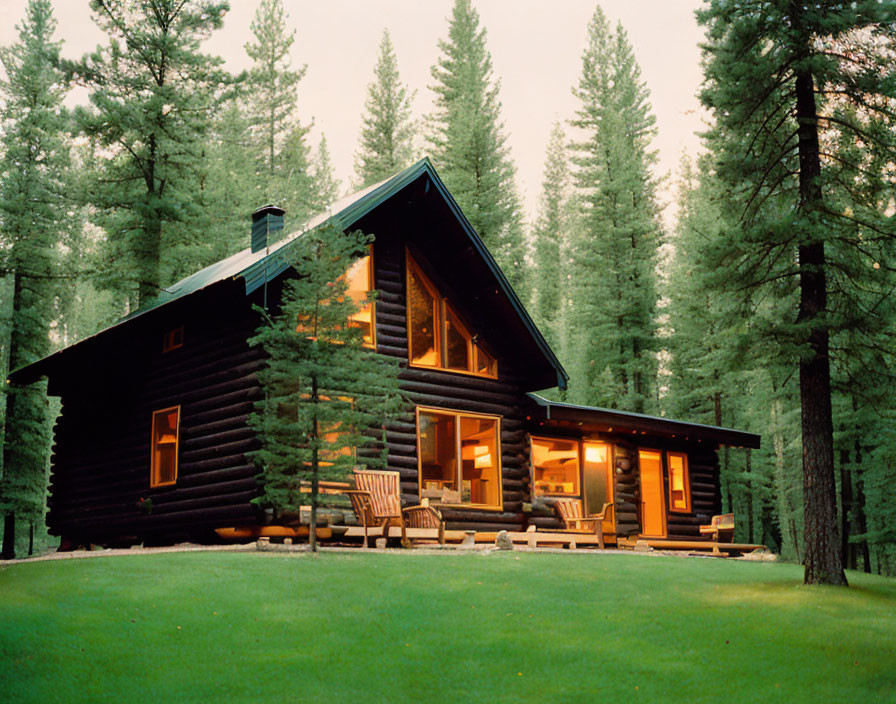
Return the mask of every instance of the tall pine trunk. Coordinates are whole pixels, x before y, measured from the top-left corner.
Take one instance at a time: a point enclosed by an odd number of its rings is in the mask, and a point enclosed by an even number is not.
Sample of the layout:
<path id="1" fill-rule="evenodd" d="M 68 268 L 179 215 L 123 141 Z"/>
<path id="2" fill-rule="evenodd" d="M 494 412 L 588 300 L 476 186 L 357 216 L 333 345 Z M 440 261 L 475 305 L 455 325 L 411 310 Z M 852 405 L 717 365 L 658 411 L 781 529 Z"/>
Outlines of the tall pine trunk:
<path id="1" fill-rule="evenodd" d="M 824 241 L 810 241 L 799 247 L 800 295 L 798 321 L 809 329 L 808 341 L 811 354 L 801 357 L 799 367 L 803 461 L 805 567 L 804 584 L 847 585 L 841 559 L 838 531 L 834 465 L 829 346 L 829 338 L 825 318 L 827 302 Z M 812 73 L 804 69 L 796 75 L 796 99 L 798 131 L 800 204 L 803 218 L 812 217 L 811 227 L 816 228 L 820 226 L 816 216 L 822 206 L 818 126 Z"/>

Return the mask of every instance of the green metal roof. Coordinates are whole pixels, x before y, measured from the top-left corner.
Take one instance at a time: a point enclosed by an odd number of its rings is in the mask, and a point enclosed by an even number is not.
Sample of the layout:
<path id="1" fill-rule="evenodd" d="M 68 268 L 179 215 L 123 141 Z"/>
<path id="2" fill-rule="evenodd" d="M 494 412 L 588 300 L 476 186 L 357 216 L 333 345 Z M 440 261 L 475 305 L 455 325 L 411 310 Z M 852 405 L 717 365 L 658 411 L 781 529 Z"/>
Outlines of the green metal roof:
<path id="1" fill-rule="evenodd" d="M 303 224 L 299 229 L 263 250 L 253 252 L 248 248 L 201 270 L 162 290 L 156 299 L 109 327 L 45 358 L 11 373 L 9 379 L 16 383 L 28 383 L 45 374 L 54 361 L 69 350 L 160 307 L 228 279 L 244 278 L 247 295 L 265 283 L 276 278 L 290 267 L 290 245 L 303 234 L 329 222 L 343 229 L 347 229 L 377 207 L 420 178 L 428 178 L 427 189 L 431 186 L 443 197 L 477 253 L 481 256 L 496 279 L 499 287 L 516 311 L 539 350 L 557 373 L 558 386 L 565 389 L 568 376 L 554 353 L 534 323 L 498 265 L 439 177 L 428 157 L 424 158 L 391 177 L 336 201 L 326 211 Z"/>

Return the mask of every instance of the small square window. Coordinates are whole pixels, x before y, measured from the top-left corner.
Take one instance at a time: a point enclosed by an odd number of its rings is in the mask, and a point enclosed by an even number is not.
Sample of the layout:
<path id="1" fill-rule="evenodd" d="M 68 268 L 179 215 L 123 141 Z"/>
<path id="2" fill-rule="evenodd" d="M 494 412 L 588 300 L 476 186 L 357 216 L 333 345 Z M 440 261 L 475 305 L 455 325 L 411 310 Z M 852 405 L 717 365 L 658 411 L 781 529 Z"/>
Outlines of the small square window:
<path id="1" fill-rule="evenodd" d="M 183 346 L 184 338 L 184 327 L 181 326 L 165 333 L 163 340 L 163 354 Z"/>

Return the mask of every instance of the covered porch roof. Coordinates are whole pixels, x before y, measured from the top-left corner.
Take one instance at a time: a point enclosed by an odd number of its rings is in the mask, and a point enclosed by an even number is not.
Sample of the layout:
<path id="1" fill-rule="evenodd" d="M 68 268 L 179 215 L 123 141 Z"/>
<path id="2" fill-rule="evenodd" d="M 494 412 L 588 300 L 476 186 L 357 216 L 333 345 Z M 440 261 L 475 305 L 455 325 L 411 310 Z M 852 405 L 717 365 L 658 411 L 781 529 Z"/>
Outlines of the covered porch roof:
<path id="1" fill-rule="evenodd" d="M 529 393 L 528 397 L 534 402 L 533 420 L 556 426 L 575 426 L 587 432 L 622 433 L 639 434 L 685 440 L 693 440 L 746 448 L 756 449 L 760 447 L 761 436 L 757 434 L 726 428 L 630 412 L 564 403 L 552 401 L 534 393 Z"/>

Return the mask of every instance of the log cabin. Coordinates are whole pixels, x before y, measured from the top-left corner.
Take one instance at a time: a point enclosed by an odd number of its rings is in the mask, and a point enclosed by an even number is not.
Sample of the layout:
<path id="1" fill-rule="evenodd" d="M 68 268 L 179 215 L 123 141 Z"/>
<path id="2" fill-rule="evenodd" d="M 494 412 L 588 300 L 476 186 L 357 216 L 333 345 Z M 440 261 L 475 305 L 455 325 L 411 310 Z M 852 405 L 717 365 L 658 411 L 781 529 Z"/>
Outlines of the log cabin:
<path id="1" fill-rule="evenodd" d="M 165 289 L 157 300 L 109 328 L 10 374 L 10 382 L 24 385 L 47 376 L 49 393 L 61 398 L 62 410 L 55 429 L 48 517 L 49 529 L 67 545 L 206 540 L 222 527 L 259 525 L 265 518 L 251 501 L 258 494 L 257 469 L 245 456 L 259 443 L 246 421 L 262 394 L 256 375 L 264 363 L 263 352 L 247 343 L 260 322 L 252 307 L 275 305 L 287 266 L 290 241 L 327 220 L 375 235 L 371 253 L 351 270 L 351 285 L 361 292 L 373 287 L 378 297 L 359 317 L 378 353 L 400 358 L 402 384 L 415 405 L 413 414 L 387 428 L 388 466 L 399 473 L 404 504 L 415 505 L 424 497 L 440 508 L 448 528 L 482 531 L 561 527 L 550 503 L 564 497 L 581 498 L 588 513 L 597 513 L 606 501 L 616 506 L 603 528 L 609 542 L 638 537 L 700 540 L 699 526 L 721 511 L 718 446 L 759 447 L 759 435 L 646 415 L 553 402 L 535 392 L 566 386 L 568 375 L 427 158 L 385 181 L 343 199 L 297 232 L 274 241 L 273 236 L 283 225 L 283 210 L 268 206 L 254 213 L 248 248 Z"/>

